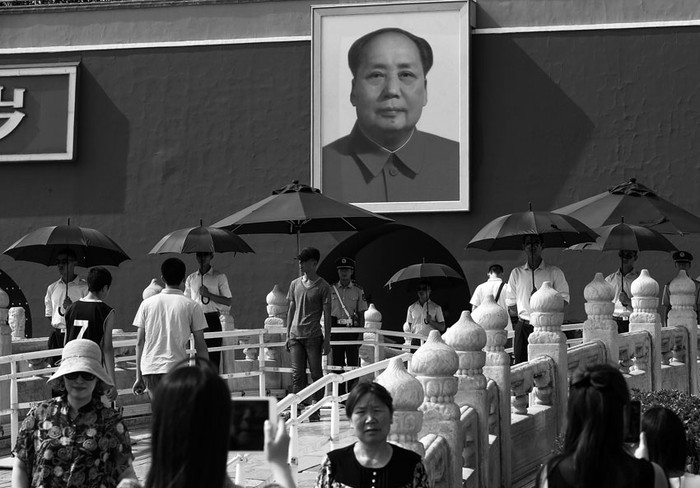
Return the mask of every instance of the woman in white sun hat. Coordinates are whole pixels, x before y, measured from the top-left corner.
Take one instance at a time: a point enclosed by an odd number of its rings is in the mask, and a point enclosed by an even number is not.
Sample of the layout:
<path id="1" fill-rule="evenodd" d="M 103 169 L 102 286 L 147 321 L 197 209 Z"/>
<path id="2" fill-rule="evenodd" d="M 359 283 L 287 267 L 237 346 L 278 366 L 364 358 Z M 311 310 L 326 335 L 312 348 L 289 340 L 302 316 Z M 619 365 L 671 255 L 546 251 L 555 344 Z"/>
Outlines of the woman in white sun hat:
<path id="1" fill-rule="evenodd" d="M 47 382 L 54 389 L 63 391 L 62 395 L 40 403 L 31 409 L 20 428 L 18 439 L 13 451 L 15 457 L 12 476 L 12 488 L 36 487 L 53 488 L 72 486 L 91 488 L 114 487 L 124 478 L 135 478 L 129 435 L 119 413 L 103 404 L 100 399 L 105 389 L 114 385 L 101 364 L 102 354 L 98 344 L 86 339 L 77 339 L 70 342 L 64 347 L 60 366 Z"/>

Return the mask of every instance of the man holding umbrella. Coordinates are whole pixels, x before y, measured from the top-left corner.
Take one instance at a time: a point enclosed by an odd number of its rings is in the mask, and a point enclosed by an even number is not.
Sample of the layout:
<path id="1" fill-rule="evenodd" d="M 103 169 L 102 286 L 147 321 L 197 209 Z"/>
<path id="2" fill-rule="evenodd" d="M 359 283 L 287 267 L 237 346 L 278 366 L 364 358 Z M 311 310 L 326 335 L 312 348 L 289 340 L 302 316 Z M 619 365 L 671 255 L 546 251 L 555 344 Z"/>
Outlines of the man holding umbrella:
<path id="1" fill-rule="evenodd" d="M 514 268 L 511 273 L 508 283 L 508 293 L 506 299 L 508 311 L 512 318 L 515 335 L 514 340 L 514 354 L 515 364 L 527 361 L 527 352 L 528 338 L 534 329 L 530 322 L 530 297 L 546 281 L 551 282 L 552 286 L 568 305 L 569 299 L 569 286 L 562 270 L 555 266 L 545 264 L 542 258 L 543 243 L 541 237 L 536 234 L 528 234 L 523 237 L 522 248 L 526 255 L 527 261 L 524 265 Z"/>
<path id="2" fill-rule="evenodd" d="M 64 335 L 66 326 L 65 311 L 72 303 L 86 296 L 88 292 L 88 286 L 86 281 L 75 273 L 77 258 L 75 252 L 67 248 L 58 252 L 57 257 L 57 268 L 60 275 L 59 279 L 48 286 L 45 298 L 45 314 L 53 330 L 48 341 L 48 349 L 62 348 L 65 341 Z M 51 358 L 50 363 L 53 367 L 57 362 L 58 358 Z"/>
<path id="3" fill-rule="evenodd" d="M 441 306 L 430 300 L 431 288 L 428 280 L 421 280 L 418 284 L 417 295 L 419 299 L 408 307 L 406 322 L 409 326 L 411 333 L 424 335 L 427 338 L 431 330 L 438 330 L 441 334 L 445 332 L 446 328 L 445 320 Z M 413 339 L 412 345 L 420 345 L 419 339 Z"/>
<path id="4" fill-rule="evenodd" d="M 211 264 L 214 254 L 210 252 L 196 252 L 196 259 L 199 265 L 199 269 L 187 277 L 185 285 L 185 295 L 195 301 L 201 303 L 209 332 L 220 332 L 222 328 L 220 317 L 221 312 L 227 310 L 231 304 L 231 293 L 226 275 L 214 269 Z M 219 351 L 209 352 L 209 359 L 219 368 L 221 355 Z M 207 348 L 219 347 L 223 344 L 221 338 L 206 339 Z"/>
<path id="5" fill-rule="evenodd" d="M 618 254 L 621 261 L 621 267 L 613 273 L 607 276 L 605 280 L 613 286 L 615 292 L 613 318 L 617 322 L 618 333 L 624 333 L 629 331 L 629 318 L 632 311 L 631 297 L 632 295 L 631 288 L 632 282 L 639 277 L 639 273 L 634 270 L 634 265 L 638 258 L 638 252 L 635 250 L 620 250 Z"/>

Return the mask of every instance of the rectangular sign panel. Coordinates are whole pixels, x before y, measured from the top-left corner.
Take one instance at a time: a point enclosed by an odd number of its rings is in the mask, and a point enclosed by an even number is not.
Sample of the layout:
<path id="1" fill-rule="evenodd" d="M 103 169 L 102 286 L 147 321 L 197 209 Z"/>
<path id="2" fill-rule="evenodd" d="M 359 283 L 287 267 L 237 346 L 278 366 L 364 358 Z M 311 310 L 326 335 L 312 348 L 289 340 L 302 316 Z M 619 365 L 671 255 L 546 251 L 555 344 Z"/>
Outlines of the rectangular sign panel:
<path id="1" fill-rule="evenodd" d="M 78 63 L 65 64 L 0 66 L 0 162 L 74 160 L 77 73 Z"/>

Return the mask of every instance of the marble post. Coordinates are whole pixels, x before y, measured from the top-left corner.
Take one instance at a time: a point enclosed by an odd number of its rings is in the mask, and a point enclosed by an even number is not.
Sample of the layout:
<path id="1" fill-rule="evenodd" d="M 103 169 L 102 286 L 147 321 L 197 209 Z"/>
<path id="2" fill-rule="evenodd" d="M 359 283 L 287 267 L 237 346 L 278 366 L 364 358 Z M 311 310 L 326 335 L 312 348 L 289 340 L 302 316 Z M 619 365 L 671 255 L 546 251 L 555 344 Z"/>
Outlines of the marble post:
<path id="1" fill-rule="evenodd" d="M 2 289 L 0 289 L 0 357 L 4 356 L 8 356 L 12 354 L 12 330 L 8 324 L 8 317 L 9 295 Z M 0 381 L 0 409 L 7 409 L 10 405 L 10 380 Z M 0 374 L 9 374 L 11 369 L 10 364 L 0 366 Z"/>
<path id="2" fill-rule="evenodd" d="M 423 387 L 419 381 L 407 371 L 402 360 L 394 357 L 384 372 L 377 377 L 375 381 L 385 387 L 392 397 L 394 410 L 393 419 L 388 440 L 405 448 L 424 456 L 425 450 L 423 444 L 418 441 L 417 436 L 423 425 L 423 413 L 419 410 L 424 398 L 424 392 Z"/>
<path id="3" fill-rule="evenodd" d="M 463 311 L 459 320 L 446 331 L 442 337 L 445 343 L 456 350 L 459 360 L 459 368 L 456 374 L 458 381 L 458 390 L 455 396 L 455 402 L 459 407 L 468 406 L 474 408 L 477 414 L 478 422 L 478 437 L 476 441 L 478 457 L 478 477 L 480 486 L 489 486 L 487 477 L 489 462 L 488 422 L 489 416 L 489 408 L 486 388 L 487 380 L 483 373 L 483 369 L 486 359 L 486 353 L 483 349 L 487 342 L 487 335 L 484 329 L 474 321 L 469 311 Z"/>
<path id="4" fill-rule="evenodd" d="M 448 486 L 461 486 L 462 460 L 462 450 L 464 443 L 464 438 L 460 424 L 460 410 L 454 399 L 458 385 L 458 379 L 454 376 L 459 367 L 459 359 L 455 350 L 446 344 L 437 330 L 431 331 L 425 344 L 414 353 L 411 361 L 410 370 L 422 384 L 424 391 L 424 400 L 419 408 L 424 414 L 421 435 L 434 434 L 444 437 L 450 447 L 450 468 L 446 476 Z"/>
<path id="5" fill-rule="evenodd" d="M 565 430 L 568 390 L 568 370 L 566 338 L 561 329 L 564 316 L 564 300 L 556 290 L 551 286 L 551 282 L 545 281 L 537 292 L 530 297 L 530 304 L 531 312 L 530 319 L 534 329 L 528 340 L 528 359 L 532 360 L 539 356 L 544 355 L 551 357 L 557 366 L 556 393 L 558 420 L 558 433 Z"/>
<path id="6" fill-rule="evenodd" d="M 12 341 L 20 340 L 25 338 L 26 313 L 24 307 L 10 307 L 8 314 L 8 322 L 10 327 L 12 331 Z"/>
<path id="7" fill-rule="evenodd" d="M 667 322 L 668 326 L 680 326 L 687 329 L 689 337 L 687 356 L 687 362 L 690 375 L 689 382 L 689 393 L 696 395 L 700 392 L 698 382 L 697 355 L 698 351 L 697 340 L 697 316 L 695 308 L 696 288 L 695 284 L 687 275 L 686 270 L 680 270 L 678 275 L 670 282 L 669 287 L 671 309 L 668 314 Z"/>
<path id="8" fill-rule="evenodd" d="M 652 390 L 655 391 L 661 388 L 661 320 L 657 310 L 658 304 L 659 285 L 650 275 L 647 269 L 643 269 L 637 279 L 633 281 L 631 286 L 633 311 L 630 316 L 630 332 L 642 330 L 649 332 L 651 336 L 652 347 L 650 360 L 647 367 L 651 370 Z"/>
<path id="9" fill-rule="evenodd" d="M 365 331 L 363 335 L 363 340 L 364 344 L 360 346 L 359 352 L 360 360 L 360 366 L 365 366 L 384 359 L 383 348 L 379 345 L 380 341 L 380 335 L 373 331 L 382 329 L 382 315 L 376 308 L 374 304 L 370 304 L 368 310 L 365 311 Z"/>
<path id="10" fill-rule="evenodd" d="M 487 485 L 494 486 L 510 486 L 512 474 L 511 459 L 511 406 L 510 402 L 511 394 L 511 358 L 504 350 L 507 339 L 508 314 L 506 310 L 495 302 L 493 296 L 487 295 L 482 303 L 474 312 L 472 317 L 485 331 L 487 340 L 485 348 L 486 356 L 483 372 L 486 377 L 493 380 L 497 385 L 499 393 L 498 403 L 499 409 L 499 437 L 502 481 L 493 480 Z"/>
<path id="11" fill-rule="evenodd" d="M 605 280 L 602 273 L 596 273 L 594 279 L 584 288 L 585 310 L 588 318 L 583 325 L 583 343 L 599 340 L 605 344 L 608 351 L 608 362 L 615 367 L 619 367 L 619 340 L 617 328 L 617 324 L 612 317 L 614 309 L 614 287 Z"/>
<path id="12" fill-rule="evenodd" d="M 268 316 L 265 320 L 264 325 L 265 329 L 272 332 L 266 335 L 266 342 L 282 342 L 286 340 L 286 333 L 283 334 L 279 332 L 279 327 L 286 328 L 286 320 L 288 309 L 288 303 L 286 296 L 276 284 L 266 297 L 267 308 L 266 308 Z M 270 347 L 265 349 L 265 359 L 271 363 L 270 366 L 279 367 L 290 367 L 291 363 L 290 356 L 283 345 L 280 347 Z M 278 388 L 286 389 L 288 385 L 291 385 L 291 376 L 278 373 L 267 373 L 266 378 L 267 389 Z M 285 377 L 289 378 L 288 382 L 283 381 Z"/>

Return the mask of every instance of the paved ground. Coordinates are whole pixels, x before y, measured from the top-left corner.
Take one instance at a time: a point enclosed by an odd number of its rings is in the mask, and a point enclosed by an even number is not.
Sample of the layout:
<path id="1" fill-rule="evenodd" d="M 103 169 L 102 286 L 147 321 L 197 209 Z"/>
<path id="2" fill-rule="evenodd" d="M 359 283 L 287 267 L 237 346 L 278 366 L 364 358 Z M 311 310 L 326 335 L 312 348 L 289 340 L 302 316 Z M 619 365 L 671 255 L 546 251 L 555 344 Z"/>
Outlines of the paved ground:
<path id="1" fill-rule="evenodd" d="M 354 441 L 347 419 L 341 420 L 341 430 L 340 441 L 334 443 L 329 439 L 330 425 L 330 409 L 321 409 L 322 422 L 316 423 L 302 423 L 299 429 L 299 465 L 298 488 L 313 488 L 319 465 L 324 454 L 330 450 L 350 444 Z M 135 457 L 134 464 L 136 472 L 140 480 L 144 480 L 150 466 L 151 457 L 150 434 L 149 429 L 144 426 L 131 428 L 131 435 L 135 443 L 133 447 Z M 268 480 L 270 473 L 262 454 L 253 454 L 248 457 L 247 461 L 241 463 L 242 485 L 246 487 L 257 488 L 263 485 Z M 0 488 L 11 488 L 11 471 L 7 469 L 0 469 Z M 237 462 L 230 462 L 228 469 L 229 475 L 235 480 Z M 0 465 L 6 465 L 11 459 L 0 459 Z M 232 454 L 229 459 L 233 459 Z"/>

